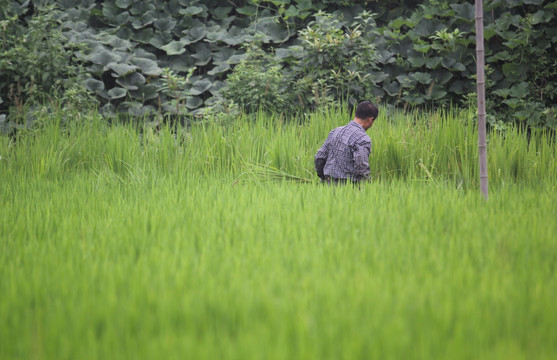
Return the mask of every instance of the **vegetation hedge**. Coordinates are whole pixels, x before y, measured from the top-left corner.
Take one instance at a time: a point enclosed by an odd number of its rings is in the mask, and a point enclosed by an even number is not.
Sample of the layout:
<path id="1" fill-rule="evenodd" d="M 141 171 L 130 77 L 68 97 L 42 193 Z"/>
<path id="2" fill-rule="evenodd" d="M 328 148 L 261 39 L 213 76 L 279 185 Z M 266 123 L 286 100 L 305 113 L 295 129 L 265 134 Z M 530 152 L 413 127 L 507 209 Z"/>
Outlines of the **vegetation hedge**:
<path id="1" fill-rule="evenodd" d="M 398 1 L 228 0 L 187 0 L 153 1 L 118 0 L 96 1 L 41 0 L 31 1 L 0 0 L 0 129 L 5 131 L 26 121 L 19 115 L 23 105 L 40 95 L 70 103 L 98 104 L 105 116 L 124 114 L 152 120 L 165 115 L 213 116 L 236 110 L 254 111 L 260 107 L 281 113 L 304 111 L 326 102 L 344 101 L 355 102 L 365 97 L 403 107 L 427 107 L 460 104 L 466 106 L 475 104 L 475 55 L 474 4 L 467 1 Z M 557 29 L 555 20 L 557 0 L 485 0 L 484 6 L 489 124 L 496 126 L 517 122 L 533 127 L 557 128 L 555 79 L 557 72 L 556 55 Z M 95 97 L 90 98 L 74 84 L 79 84 Z"/>

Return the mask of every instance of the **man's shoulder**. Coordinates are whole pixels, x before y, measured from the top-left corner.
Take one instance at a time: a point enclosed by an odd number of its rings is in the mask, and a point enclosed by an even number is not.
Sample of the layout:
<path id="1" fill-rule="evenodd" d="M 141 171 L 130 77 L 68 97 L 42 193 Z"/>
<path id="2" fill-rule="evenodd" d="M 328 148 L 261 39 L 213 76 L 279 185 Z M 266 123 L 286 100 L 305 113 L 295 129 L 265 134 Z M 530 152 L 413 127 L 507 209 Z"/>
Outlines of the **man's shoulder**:
<path id="1" fill-rule="evenodd" d="M 353 133 L 357 134 L 358 139 L 371 141 L 371 139 L 365 130 L 361 125 L 354 121 L 352 121 L 346 126 L 350 126 Z"/>
<path id="2" fill-rule="evenodd" d="M 344 126 L 340 126 L 335 128 L 330 131 L 329 135 L 332 135 L 338 132 L 347 126 L 345 124 Z"/>

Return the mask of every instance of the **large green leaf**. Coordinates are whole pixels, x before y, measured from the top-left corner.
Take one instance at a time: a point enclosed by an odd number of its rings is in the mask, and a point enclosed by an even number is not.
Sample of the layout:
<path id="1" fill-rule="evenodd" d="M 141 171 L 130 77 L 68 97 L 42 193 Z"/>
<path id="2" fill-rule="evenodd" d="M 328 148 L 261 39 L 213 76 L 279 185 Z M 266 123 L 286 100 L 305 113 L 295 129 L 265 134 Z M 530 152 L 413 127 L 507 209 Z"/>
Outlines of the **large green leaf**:
<path id="1" fill-rule="evenodd" d="M 528 72 L 528 64 L 506 63 L 502 65 L 503 74 L 505 75 L 506 79 L 512 82 L 520 82 L 526 80 Z"/>
<path id="2" fill-rule="evenodd" d="M 475 8 L 473 4 L 467 3 L 463 3 L 461 4 L 451 4 L 450 7 L 454 10 L 457 17 L 457 18 L 465 20 L 469 22 L 473 22 L 475 19 Z"/>
<path id="3" fill-rule="evenodd" d="M 149 28 L 147 28 L 135 33 L 132 35 L 132 39 L 138 42 L 145 44 L 149 44 L 153 37 L 153 29 Z"/>
<path id="4" fill-rule="evenodd" d="M 167 67 L 177 72 L 182 72 L 187 73 L 194 65 L 194 59 L 187 54 L 182 54 L 184 55 L 168 56 L 164 55 L 159 57 L 158 63 L 159 67 L 163 68 Z"/>
<path id="5" fill-rule="evenodd" d="M 485 26 L 484 31 L 484 39 L 488 42 L 491 38 L 497 34 L 494 24 L 489 24 Z"/>
<path id="6" fill-rule="evenodd" d="M 190 29 L 187 34 L 187 38 L 189 38 L 191 44 L 192 43 L 197 42 L 204 38 L 209 32 L 207 28 L 203 26 L 199 26 Z"/>
<path id="7" fill-rule="evenodd" d="M 111 3 L 107 1 L 102 3 L 102 15 L 107 22 L 112 24 L 116 23 L 115 19 L 122 11 L 123 10 L 119 8 L 112 3 Z"/>
<path id="8" fill-rule="evenodd" d="M 126 9 L 135 1 L 133 0 L 116 0 L 115 3 L 116 6 L 122 9 Z"/>
<path id="9" fill-rule="evenodd" d="M 426 99 L 435 100 L 439 100 L 443 98 L 447 95 L 447 91 L 445 91 L 442 87 L 435 85 L 426 95 Z"/>
<path id="10" fill-rule="evenodd" d="M 89 78 L 84 81 L 84 84 L 85 88 L 95 93 L 100 93 L 103 89 L 104 91 L 104 83 L 101 81 L 91 78 Z"/>
<path id="11" fill-rule="evenodd" d="M 410 78 L 411 77 L 419 82 L 423 84 L 430 84 L 432 79 L 431 75 L 428 73 L 420 72 L 417 72 L 410 74 Z"/>
<path id="12" fill-rule="evenodd" d="M 125 51 L 132 48 L 132 44 L 127 40 L 120 38 L 116 36 L 109 36 L 103 39 L 106 44 L 111 46 L 112 48 Z"/>
<path id="13" fill-rule="evenodd" d="M 436 69 L 439 65 L 443 59 L 442 57 L 429 57 L 425 60 L 425 64 L 427 68 L 432 69 Z"/>
<path id="14" fill-rule="evenodd" d="M 205 37 L 205 41 L 207 41 L 213 43 L 224 41 L 228 38 L 228 34 L 226 29 L 221 28 L 217 31 L 207 32 L 206 36 Z"/>
<path id="15" fill-rule="evenodd" d="M 256 14 L 257 8 L 254 6 L 248 5 L 236 9 L 236 13 L 237 12 L 240 14 L 247 16 L 252 16 Z"/>
<path id="16" fill-rule="evenodd" d="M 226 83 L 223 81 L 218 80 L 214 81 L 210 89 L 208 90 L 213 96 L 219 93 L 220 90 L 224 87 Z"/>
<path id="17" fill-rule="evenodd" d="M 147 1 L 136 1 L 133 6 L 129 10 L 132 15 L 143 15 L 152 12 L 156 10 L 156 6 L 154 3 Z"/>
<path id="18" fill-rule="evenodd" d="M 199 95 L 206 91 L 211 87 L 212 83 L 210 80 L 206 79 L 201 79 L 193 83 L 193 84 L 190 90 L 190 94 L 193 95 Z"/>
<path id="19" fill-rule="evenodd" d="M 517 98 L 510 98 L 503 101 L 503 103 L 507 105 L 512 109 L 515 109 L 521 106 L 522 100 L 521 100 Z"/>
<path id="20" fill-rule="evenodd" d="M 405 38 L 401 40 L 394 43 L 390 49 L 390 51 L 394 52 L 395 54 L 402 55 L 406 55 L 412 49 L 413 45 L 412 41 L 408 38 Z"/>
<path id="21" fill-rule="evenodd" d="M 138 18 L 134 19 L 131 24 L 133 28 L 137 30 L 145 27 L 154 23 L 156 19 L 155 15 L 153 13 L 149 12 Z"/>
<path id="22" fill-rule="evenodd" d="M 433 80 L 434 81 L 439 84 L 446 84 L 453 78 L 453 74 L 449 71 L 445 69 L 437 69 L 431 72 Z"/>
<path id="23" fill-rule="evenodd" d="M 195 109 L 199 107 L 203 104 L 203 99 L 197 96 L 188 96 L 186 99 L 186 107 L 189 109 Z"/>
<path id="24" fill-rule="evenodd" d="M 114 54 L 118 55 L 121 59 L 119 62 L 120 63 L 129 63 L 129 62 L 134 55 L 132 52 L 126 51 L 122 51 L 116 50 L 115 49 Z"/>
<path id="25" fill-rule="evenodd" d="M 449 91 L 456 94 L 464 94 L 468 93 L 469 88 L 472 87 L 472 86 L 461 80 L 454 80 L 449 87 Z M 470 84 L 473 82 L 469 81 L 468 83 Z"/>
<path id="26" fill-rule="evenodd" d="M 165 32 L 169 32 L 176 26 L 177 22 L 171 18 L 160 18 L 154 22 L 154 26 L 160 31 Z"/>
<path id="27" fill-rule="evenodd" d="M 158 31 L 153 34 L 153 38 L 149 41 L 149 44 L 158 49 L 164 50 L 163 47 L 167 45 L 173 41 L 173 37 L 170 33 L 166 33 Z M 182 40 L 180 41 L 185 44 L 189 43 L 187 42 L 189 41 Z"/>
<path id="28" fill-rule="evenodd" d="M 498 89 L 490 92 L 492 93 L 506 99 L 509 95 L 510 91 L 510 88 L 500 88 L 502 89 Z"/>
<path id="29" fill-rule="evenodd" d="M 203 13 L 204 9 L 202 7 L 198 6 L 188 6 L 187 8 L 179 10 L 179 14 L 189 16 L 199 15 L 199 14 Z"/>
<path id="30" fill-rule="evenodd" d="M 114 34 L 114 35 L 121 39 L 127 40 L 131 40 L 134 33 L 131 28 L 132 27 L 125 26 L 121 26 Z"/>
<path id="31" fill-rule="evenodd" d="M 249 55 L 245 53 L 243 54 L 238 54 L 230 56 L 226 62 L 230 64 L 236 64 L 240 63 L 245 60 L 248 56 Z M 277 49 L 276 52 L 277 52 L 280 50 L 286 50 L 284 49 Z M 277 58 L 281 59 L 282 58 L 278 55 L 277 54 Z"/>
<path id="32" fill-rule="evenodd" d="M 101 114 L 105 117 L 114 117 L 116 112 L 116 109 L 114 105 L 110 103 L 108 103 L 103 106 L 102 106 L 100 110 Z"/>
<path id="33" fill-rule="evenodd" d="M 116 79 L 116 83 L 117 83 L 122 87 L 128 90 L 138 90 L 138 86 L 143 85 L 146 81 L 145 77 L 139 73 L 135 72 Z"/>
<path id="34" fill-rule="evenodd" d="M 120 103 L 118 107 L 118 112 L 131 115 L 135 117 L 144 117 L 149 115 L 155 112 L 154 108 L 150 106 L 145 106 L 140 102 L 129 101 L 125 101 Z"/>
<path id="35" fill-rule="evenodd" d="M 428 37 L 434 35 L 436 32 L 446 28 L 446 25 L 435 19 L 430 19 L 422 18 L 416 26 L 414 32 L 423 37 Z"/>
<path id="36" fill-rule="evenodd" d="M 422 56 L 408 56 L 407 60 L 413 67 L 418 68 L 423 66 L 426 62 L 426 58 L 425 58 Z"/>
<path id="37" fill-rule="evenodd" d="M 134 57 L 141 58 L 146 58 L 154 61 L 158 59 L 157 58 L 156 55 L 151 52 L 146 50 L 142 48 L 136 47 L 134 53 Z"/>
<path id="38" fill-rule="evenodd" d="M 221 63 L 209 71 L 208 72 L 209 75 L 218 75 L 227 72 L 229 69 L 230 71 L 230 64 L 228 63 Z"/>
<path id="39" fill-rule="evenodd" d="M 401 86 L 405 88 L 409 88 L 414 87 L 416 82 L 415 79 L 407 75 L 403 74 L 402 75 L 398 75 L 396 78 L 398 82 Z"/>
<path id="40" fill-rule="evenodd" d="M 389 74 L 385 73 L 387 72 L 379 71 L 371 71 L 369 74 L 370 77 L 375 84 L 382 82 L 387 79 L 389 78 Z"/>
<path id="41" fill-rule="evenodd" d="M 127 90 L 123 88 L 117 87 L 116 87 L 109 90 L 108 89 L 108 94 L 111 100 L 112 99 L 117 99 L 125 97 L 127 93 Z"/>
<path id="42" fill-rule="evenodd" d="M 201 42 L 202 43 L 199 43 L 195 44 L 194 48 L 195 52 L 192 56 L 195 60 L 195 65 L 200 66 L 204 66 L 208 64 L 211 60 L 212 58 L 211 50 L 209 44 Z"/>
<path id="43" fill-rule="evenodd" d="M 145 101 L 157 98 L 158 97 L 158 93 L 157 92 L 158 88 L 156 85 L 152 84 L 147 84 L 145 85 L 137 85 L 138 89 L 129 91 L 129 93 L 132 98 L 140 100 Z"/>
<path id="44" fill-rule="evenodd" d="M 113 52 L 111 52 L 105 49 L 101 49 L 103 50 L 93 52 L 93 53 L 86 57 L 86 59 L 92 62 L 92 63 L 97 64 L 104 66 L 108 65 L 110 63 L 117 62 L 121 60 L 121 57 L 117 55 Z"/>
<path id="45" fill-rule="evenodd" d="M 538 10 L 532 17 L 532 24 L 536 25 L 542 23 L 549 23 L 554 17 L 554 16 L 553 12 L 549 11 L 542 10 Z"/>
<path id="46" fill-rule="evenodd" d="M 499 60 L 506 61 L 504 62 L 511 61 L 512 61 L 513 55 L 508 52 L 510 51 L 499 51 L 495 53 L 494 52 L 493 56 L 489 56 L 486 60 L 488 63 L 491 62 L 495 62 Z"/>
<path id="47" fill-rule="evenodd" d="M 137 69 L 137 67 L 132 65 L 121 63 L 111 63 L 106 66 L 105 65 L 105 70 L 111 69 L 116 75 L 115 77 L 118 77 L 126 75 L 133 72 Z"/>
<path id="48" fill-rule="evenodd" d="M 174 40 L 169 43 L 161 47 L 162 50 L 166 51 L 167 55 L 178 55 L 183 54 L 186 50 L 185 46 L 189 43 L 186 41 L 181 40 L 179 41 L 174 41 Z"/>
<path id="49" fill-rule="evenodd" d="M 225 6 L 223 7 L 217 7 L 210 10 L 212 15 L 213 15 L 213 18 L 217 20 L 223 20 L 227 18 L 232 8 L 231 6 Z"/>
<path id="50" fill-rule="evenodd" d="M 236 26 L 232 26 L 228 31 L 226 37 L 222 39 L 226 44 L 234 46 L 239 44 L 246 43 L 251 41 L 253 37 L 249 32 L 247 32 L 245 28 L 241 28 Z"/>
<path id="51" fill-rule="evenodd" d="M 399 94 L 401 87 L 401 85 L 396 81 L 391 81 L 393 82 L 388 81 L 384 83 L 383 88 L 386 91 L 389 96 L 396 96 Z"/>
<path id="52" fill-rule="evenodd" d="M 104 68 L 104 66 L 97 64 L 92 64 L 88 66 L 87 71 L 91 74 L 96 76 L 100 78 L 105 71 Z"/>
<path id="53" fill-rule="evenodd" d="M 413 106 L 415 106 L 423 104 L 425 101 L 425 99 L 423 95 L 415 93 L 411 93 L 404 96 L 401 98 L 409 104 Z"/>
<path id="54" fill-rule="evenodd" d="M 217 65 L 227 62 L 234 54 L 235 56 L 237 51 L 234 48 L 230 47 L 225 47 L 220 49 L 218 52 L 213 53 L 213 63 Z"/>
<path id="55" fill-rule="evenodd" d="M 412 21 L 410 21 L 410 19 L 402 17 L 398 17 L 389 23 L 389 27 L 393 29 L 399 29 L 403 26 L 406 26 L 411 27 L 414 25 Z"/>
<path id="56" fill-rule="evenodd" d="M 461 63 L 454 59 L 450 57 L 445 57 L 441 62 L 442 66 L 451 71 L 462 71 L 466 70 L 466 67 Z"/>
<path id="57" fill-rule="evenodd" d="M 292 34 L 289 31 L 289 30 L 281 25 L 276 18 L 272 17 L 261 19 L 256 22 L 256 30 L 268 36 L 271 41 L 277 43 L 281 43 L 287 41 Z"/>
<path id="58" fill-rule="evenodd" d="M 412 45 L 414 49 L 415 50 L 422 53 L 426 53 L 431 49 L 431 45 L 426 43 L 422 44 L 416 43 Z"/>
<path id="59" fill-rule="evenodd" d="M 513 97 L 520 98 L 527 97 L 530 93 L 529 89 L 528 84 L 527 82 L 522 82 L 513 86 L 509 89 L 509 95 Z"/>
<path id="60" fill-rule="evenodd" d="M 158 66 L 156 62 L 150 59 L 136 57 L 131 59 L 131 63 L 137 66 L 141 71 L 144 75 L 159 75 L 162 71 L 162 69 Z"/>

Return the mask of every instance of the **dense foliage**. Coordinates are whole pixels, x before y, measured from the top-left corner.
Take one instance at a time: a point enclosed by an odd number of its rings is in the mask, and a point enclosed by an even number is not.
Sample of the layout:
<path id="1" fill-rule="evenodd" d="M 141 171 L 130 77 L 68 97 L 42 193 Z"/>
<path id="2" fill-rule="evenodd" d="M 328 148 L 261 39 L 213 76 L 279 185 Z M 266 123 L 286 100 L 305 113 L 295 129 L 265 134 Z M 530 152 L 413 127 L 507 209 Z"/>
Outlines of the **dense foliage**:
<path id="1" fill-rule="evenodd" d="M 14 98 L 14 89 L 37 89 L 49 93 L 51 84 L 72 83 L 77 65 L 86 67 L 89 79 L 77 81 L 95 95 L 105 115 L 128 114 L 152 118 L 167 114 L 200 116 L 240 107 L 251 111 L 260 107 L 278 112 L 304 111 L 324 102 L 370 98 L 404 107 L 474 104 L 475 80 L 474 4 L 463 0 L 449 3 L 437 0 L 389 2 L 385 1 L 239 0 L 230 1 L 204 0 L 136 1 L 132 0 L 28 1 L 0 0 L 2 7 L 0 14 L 2 39 L 0 75 L 0 122 L 5 123 L 9 107 L 17 106 L 22 97 Z M 557 28 L 554 24 L 557 2 L 548 0 L 507 1 L 488 0 L 484 2 L 489 121 L 495 125 L 499 120 L 556 128 Z M 42 81 L 50 85 L 41 87 L 27 69 L 41 72 Z M 36 25 L 54 19 L 59 25 L 41 29 Z M 34 61 L 32 56 L 53 60 L 47 63 Z M 32 44 L 17 43 L 25 36 Z M 31 36 L 37 28 L 43 37 Z M 70 42 L 61 42 L 61 33 Z M 260 49 L 249 54 L 246 49 Z"/>

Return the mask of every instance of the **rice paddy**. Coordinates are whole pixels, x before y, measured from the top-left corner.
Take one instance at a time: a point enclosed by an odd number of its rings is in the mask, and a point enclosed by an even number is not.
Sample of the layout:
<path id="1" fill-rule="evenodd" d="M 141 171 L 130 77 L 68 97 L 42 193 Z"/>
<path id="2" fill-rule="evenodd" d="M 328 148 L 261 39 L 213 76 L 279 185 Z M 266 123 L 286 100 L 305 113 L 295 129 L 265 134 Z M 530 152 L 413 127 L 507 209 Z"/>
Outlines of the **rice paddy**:
<path id="1" fill-rule="evenodd" d="M 486 202 L 478 192 L 477 135 L 472 111 L 382 114 L 369 132 L 373 146 L 370 162 L 373 181 L 359 186 L 322 186 L 313 171 L 313 156 L 331 129 L 350 120 L 346 110 L 335 109 L 312 114 L 295 122 L 264 114 L 227 123 L 196 123 L 189 127 L 138 128 L 131 125 L 108 125 L 93 113 L 76 122 L 47 121 L 43 128 L 0 140 L 0 359 L 149 359 L 153 358 L 226 359 L 551 359 L 557 351 L 557 220 L 557 151 L 552 135 L 542 131 L 526 134 L 516 129 L 489 133 L 488 148 L 490 199 Z"/>

